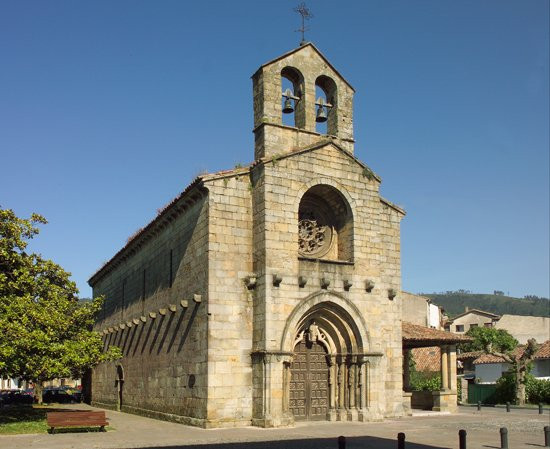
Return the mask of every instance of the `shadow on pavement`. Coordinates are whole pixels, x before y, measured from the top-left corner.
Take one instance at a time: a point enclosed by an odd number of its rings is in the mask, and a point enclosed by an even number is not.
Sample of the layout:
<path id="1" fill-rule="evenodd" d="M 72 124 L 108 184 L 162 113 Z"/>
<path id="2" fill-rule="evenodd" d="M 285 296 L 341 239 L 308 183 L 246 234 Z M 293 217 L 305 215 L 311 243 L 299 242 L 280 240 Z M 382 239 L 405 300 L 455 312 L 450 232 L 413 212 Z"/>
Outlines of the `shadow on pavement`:
<path id="1" fill-rule="evenodd" d="M 336 438 L 324 438 L 322 439 L 303 439 L 272 441 L 241 442 L 235 443 L 224 443 L 174 446 L 157 446 L 141 449 L 246 449 L 338 449 L 338 443 Z M 397 449 L 397 436 L 394 440 L 382 438 L 366 436 L 360 437 L 350 437 L 346 438 L 346 449 Z M 413 443 L 407 441 L 405 447 L 408 449 L 447 449 L 453 446 L 436 446 Z"/>

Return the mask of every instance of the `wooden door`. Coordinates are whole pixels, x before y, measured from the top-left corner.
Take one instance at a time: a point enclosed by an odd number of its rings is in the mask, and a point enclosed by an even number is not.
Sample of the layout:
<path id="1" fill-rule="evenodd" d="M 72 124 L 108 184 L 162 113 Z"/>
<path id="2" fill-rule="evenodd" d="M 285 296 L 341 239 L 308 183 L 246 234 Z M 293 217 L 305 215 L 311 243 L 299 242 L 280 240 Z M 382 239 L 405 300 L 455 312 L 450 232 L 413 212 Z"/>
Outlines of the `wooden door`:
<path id="1" fill-rule="evenodd" d="M 293 361 L 291 365 L 291 373 L 289 407 L 293 414 L 296 420 L 322 420 L 326 419 L 328 407 L 328 367 L 326 359 L 326 353 L 324 349 L 320 344 L 302 341 L 295 348 Z"/>

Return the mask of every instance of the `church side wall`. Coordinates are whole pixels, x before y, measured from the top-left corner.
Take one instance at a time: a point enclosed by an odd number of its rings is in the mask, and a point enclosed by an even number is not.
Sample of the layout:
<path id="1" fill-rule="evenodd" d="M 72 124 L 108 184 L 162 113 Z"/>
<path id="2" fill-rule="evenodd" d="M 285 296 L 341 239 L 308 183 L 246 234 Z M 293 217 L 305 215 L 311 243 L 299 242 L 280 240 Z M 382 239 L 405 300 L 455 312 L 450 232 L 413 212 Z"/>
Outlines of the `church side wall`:
<path id="1" fill-rule="evenodd" d="M 251 187 L 249 174 L 208 181 L 210 221 L 209 232 L 209 298 L 208 309 L 209 315 L 208 338 L 209 342 L 208 359 L 209 366 L 208 379 L 208 402 L 207 413 L 208 425 L 213 427 L 250 425 L 252 415 L 251 370 L 252 330 L 252 291 L 247 288 L 245 279 L 252 274 L 252 242 Z"/>
<path id="2" fill-rule="evenodd" d="M 125 355 L 120 361 L 103 364 L 94 369 L 92 380 L 92 401 L 99 405 L 116 408 L 118 401 L 117 365 L 122 365 L 124 373 L 122 388 L 122 410 L 154 417 L 198 425 L 204 425 L 206 414 L 207 388 L 207 317 L 206 312 L 208 276 L 208 198 L 203 196 L 138 249 L 136 253 L 100 279 L 93 287 L 94 296 L 105 295 L 105 304 L 96 327 L 100 331 L 111 328 L 111 332 L 104 337 L 105 345 L 118 345 Z M 202 303 L 193 301 L 196 294 L 201 295 Z M 182 306 L 181 300 L 187 300 L 187 307 Z"/>
<path id="3" fill-rule="evenodd" d="M 265 263 L 255 266 L 259 283 L 255 293 L 258 304 L 264 301 L 266 325 L 263 334 L 255 334 L 255 346 L 272 352 L 293 350 L 280 347 L 288 317 L 299 304 L 318 292 L 324 291 L 321 282 L 322 277 L 330 281 L 327 292 L 342 296 L 357 307 L 366 324 L 367 334 L 363 336 L 365 345 L 364 351 L 378 354 L 367 358 L 367 408 L 364 419 L 402 415 L 402 357 L 401 324 L 400 221 L 403 215 L 380 200 L 377 180 L 368 180 L 357 163 L 331 146 L 264 164 L 263 185 L 266 211 L 261 220 L 255 221 L 255 227 L 262 227 L 265 241 Z M 298 255 L 298 206 L 301 198 L 308 188 L 316 184 L 327 184 L 345 193 L 353 213 L 353 261 L 339 263 L 300 259 Z M 282 409 L 283 390 L 272 394 L 274 403 L 269 407 L 272 414 Z M 272 389 L 282 388 L 283 381 L 271 378 Z M 369 293 L 365 290 L 366 280 L 374 281 L 375 288 Z M 283 278 L 278 287 L 273 284 L 274 273 Z M 392 301 L 388 296 L 388 289 L 394 289 L 398 294 Z M 302 288 L 298 284 L 299 275 L 308 280 Z M 344 287 L 344 279 L 353 283 L 348 292 Z M 282 369 L 276 368 L 272 375 L 281 377 Z M 277 425 L 277 418 L 273 416 L 273 425 Z M 258 393 L 254 400 L 262 401 Z M 255 235 L 262 232 L 255 228 Z M 258 410 L 267 408 L 259 405 Z"/>

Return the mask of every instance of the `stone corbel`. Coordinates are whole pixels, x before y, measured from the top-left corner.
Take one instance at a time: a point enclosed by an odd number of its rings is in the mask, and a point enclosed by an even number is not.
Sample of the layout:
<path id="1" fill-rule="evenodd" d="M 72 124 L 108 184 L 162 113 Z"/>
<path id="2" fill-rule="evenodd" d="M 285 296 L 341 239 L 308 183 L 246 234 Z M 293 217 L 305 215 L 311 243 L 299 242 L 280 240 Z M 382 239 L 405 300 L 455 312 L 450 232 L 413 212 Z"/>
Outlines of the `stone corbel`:
<path id="1" fill-rule="evenodd" d="M 279 286 L 282 281 L 282 277 L 277 274 L 273 274 L 272 277 L 272 282 L 274 287 L 279 287 Z"/>
<path id="2" fill-rule="evenodd" d="M 307 278 L 303 276 L 299 276 L 298 279 L 298 284 L 300 288 L 304 288 L 307 283 Z"/>
<path id="3" fill-rule="evenodd" d="M 347 279 L 346 278 L 343 282 L 343 286 L 345 291 L 349 291 L 352 285 L 353 285 L 352 282 Z"/>
<path id="4" fill-rule="evenodd" d="M 248 290 L 252 290 L 256 288 L 257 283 L 257 279 L 256 276 L 248 276 L 244 278 L 245 284 Z"/>
<path id="5" fill-rule="evenodd" d="M 375 285 L 375 283 L 371 280 L 366 280 L 365 285 L 365 289 L 367 293 L 371 293 Z"/>
<path id="6" fill-rule="evenodd" d="M 321 280 L 320 284 L 322 289 L 326 289 L 328 288 L 330 284 L 330 280 L 326 278 L 321 278 Z"/>
<path id="7" fill-rule="evenodd" d="M 389 289 L 388 290 L 388 297 L 391 301 L 392 300 L 396 297 L 397 293 L 397 291 L 395 289 L 391 288 Z"/>

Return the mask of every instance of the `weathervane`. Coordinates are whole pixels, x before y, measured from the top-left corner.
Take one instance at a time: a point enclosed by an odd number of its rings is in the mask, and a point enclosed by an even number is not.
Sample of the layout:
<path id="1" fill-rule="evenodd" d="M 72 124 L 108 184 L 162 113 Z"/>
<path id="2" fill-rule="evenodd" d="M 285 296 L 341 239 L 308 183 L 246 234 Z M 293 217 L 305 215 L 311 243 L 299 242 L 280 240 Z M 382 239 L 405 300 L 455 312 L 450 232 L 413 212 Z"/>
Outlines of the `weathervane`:
<path id="1" fill-rule="evenodd" d="M 314 17 L 313 15 L 307 7 L 305 2 L 301 2 L 295 9 L 294 7 L 294 12 L 300 13 L 302 20 L 302 27 L 294 31 L 302 33 L 302 39 L 299 45 L 305 45 L 306 41 L 305 40 L 305 32 L 310 28 L 305 26 L 305 21 L 310 19 Z"/>

